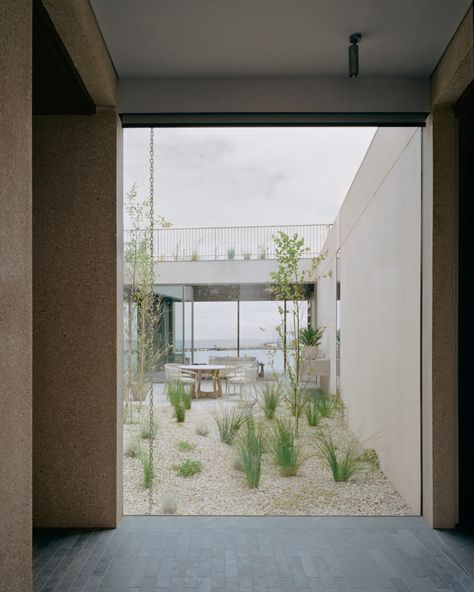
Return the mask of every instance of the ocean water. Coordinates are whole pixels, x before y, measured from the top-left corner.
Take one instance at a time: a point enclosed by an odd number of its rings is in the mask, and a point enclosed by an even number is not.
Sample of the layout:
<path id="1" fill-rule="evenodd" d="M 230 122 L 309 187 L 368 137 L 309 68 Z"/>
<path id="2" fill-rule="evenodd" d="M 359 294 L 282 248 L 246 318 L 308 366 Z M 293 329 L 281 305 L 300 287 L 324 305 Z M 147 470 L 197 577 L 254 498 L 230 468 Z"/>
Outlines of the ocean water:
<path id="1" fill-rule="evenodd" d="M 266 372 L 276 371 L 283 372 L 283 352 L 281 348 L 264 348 L 264 341 L 252 339 L 254 340 L 241 340 L 240 345 L 240 357 L 251 356 L 256 357 L 258 361 L 265 364 L 264 368 Z M 195 349 L 194 356 L 195 363 L 209 363 L 209 356 L 237 356 L 236 340 L 196 340 L 194 344 Z M 191 342 L 186 341 L 186 356 L 190 357 Z"/>

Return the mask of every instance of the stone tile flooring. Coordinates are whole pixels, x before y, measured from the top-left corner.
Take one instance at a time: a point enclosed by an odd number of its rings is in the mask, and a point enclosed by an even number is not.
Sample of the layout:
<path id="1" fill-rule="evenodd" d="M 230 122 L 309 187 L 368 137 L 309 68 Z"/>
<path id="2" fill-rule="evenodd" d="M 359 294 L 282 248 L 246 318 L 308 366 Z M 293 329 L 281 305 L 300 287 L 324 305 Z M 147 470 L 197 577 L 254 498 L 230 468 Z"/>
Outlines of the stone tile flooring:
<path id="1" fill-rule="evenodd" d="M 400 518 L 208 517 L 127 517 L 122 520 L 118 529 L 105 531 L 83 530 L 37 530 L 34 534 L 34 592 L 41 592 L 113 592 L 315 592 L 390 591 L 394 592 L 450 590 L 458 592 L 474 591 L 474 538 L 454 531 L 432 531 L 421 518 Z"/>

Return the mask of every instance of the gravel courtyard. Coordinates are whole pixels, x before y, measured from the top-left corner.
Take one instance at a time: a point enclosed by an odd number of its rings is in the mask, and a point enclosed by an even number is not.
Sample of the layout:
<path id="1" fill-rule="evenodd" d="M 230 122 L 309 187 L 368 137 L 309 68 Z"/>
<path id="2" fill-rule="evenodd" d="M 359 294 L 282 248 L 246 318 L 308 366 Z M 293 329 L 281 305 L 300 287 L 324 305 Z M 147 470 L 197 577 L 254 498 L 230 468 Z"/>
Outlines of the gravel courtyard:
<path id="1" fill-rule="evenodd" d="M 305 460 L 296 476 L 288 477 L 281 476 L 269 453 L 263 453 L 261 482 L 258 489 L 249 489 L 243 472 L 236 466 L 237 452 L 235 443 L 231 446 L 220 441 L 218 429 L 212 413 L 221 412 L 225 406 L 236 406 L 236 397 L 229 397 L 224 400 L 202 399 L 193 402 L 191 410 L 187 411 L 185 423 L 177 423 L 172 409 L 161 391 L 156 398 L 154 413 L 158 423 L 158 431 L 154 443 L 155 475 L 153 497 L 154 501 L 153 514 L 174 513 L 184 515 L 279 515 L 342 516 L 351 515 L 396 516 L 414 514 L 381 471 L 371 462 L 361 463 L 361 470 L 347 482 L 336 483 L 317 452 L 316 433 L 324 426 L 329 427 L 339 442 L 348 441 L 352 436 L 341 414 L 329 419 L 323 419 L 318 427 L 309 427 L 304 416 L 300 422 L 300 440 L 303 447 Z M 127 450 L 129 442 L 136 439 L 140 429 L 139 423 L 124 424 L 124 515 L 145 515 L 149 512 L 148 492 L 143 486 L 143 471 L 140 459 L 128 457 Z M 178 476 L 174 467 L 189 459 L 201 461 L 203 471 L 191 477 Z M 254 407 L 254 413 L 270 431 L 272 422 L 263 418 L 263 414 Z M 196 430 L 199 426 L 207 428 L 207 435 L 199 435 Z M 148 407 L 142 405 L 142 416 L 148 416 Z M 280 416 L 287 414 L 283 405 L 278 412 Z M 143 449 L 148 450 L 148 440 L 142 440 Z"/>

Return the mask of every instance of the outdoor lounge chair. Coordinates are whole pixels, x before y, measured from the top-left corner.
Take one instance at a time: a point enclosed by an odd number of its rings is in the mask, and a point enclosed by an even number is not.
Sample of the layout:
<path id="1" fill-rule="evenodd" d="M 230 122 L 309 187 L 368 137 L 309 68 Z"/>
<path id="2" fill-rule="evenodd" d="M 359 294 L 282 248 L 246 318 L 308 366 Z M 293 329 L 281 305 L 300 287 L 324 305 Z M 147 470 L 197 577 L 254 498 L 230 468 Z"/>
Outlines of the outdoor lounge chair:
<path id="1" fill-rule="evenodd" d="M 229 371 L 226 378 L 226 396 L 229 392 L 230 386 L 239 387 L 239 393 L 241 401 L 248 394 L 254 396 L 254 402 L 256 402 L 258 397 L 257 386 L 258 370 L 258 366 L 251 364 L 252 365 L 241 366 Z"/>
<path id="2" fill-rule="evenodd" d="M 189 370 L 182 369 L 179 364 L 171 363 L 167 363 L 165 366 L 165 377 L 166 381 L 165 390 L 166 392 L 169 383 L 180 383 L 194 387 L 197 381 L 195 373 Z"/>

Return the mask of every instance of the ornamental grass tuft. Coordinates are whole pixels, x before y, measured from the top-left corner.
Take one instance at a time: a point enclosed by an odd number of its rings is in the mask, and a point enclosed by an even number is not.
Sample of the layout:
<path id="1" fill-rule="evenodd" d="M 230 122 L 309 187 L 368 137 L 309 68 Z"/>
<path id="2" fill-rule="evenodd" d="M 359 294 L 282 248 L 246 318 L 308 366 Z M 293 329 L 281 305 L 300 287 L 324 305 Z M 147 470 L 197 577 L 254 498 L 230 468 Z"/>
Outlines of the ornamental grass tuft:
<path id="1" fill-rule="evenodd" d="M 270 449 L 274 460 L 279 469 L 280 473 L 284 476 L 292 476 L 296 475 L 303 461 L 302 449 L 296 435 L 296 430 L 294 424 L 291 420 L 281 419 L 277 419 L 274 424 L 270 440 Z"/>
<path id="2" fill-rule="evenodd" d="M 245 423 L 244 432 L 239 439 L 238 444 L 239 458 L 241 470 L 245 473 L 247 482 L 249 488 L 258 488 L 261 475 L 261 464 L 263 447 L 262 442 L 263 439 L 261 426 L 256 425 L 253 417 L 249 416 Z"/>

